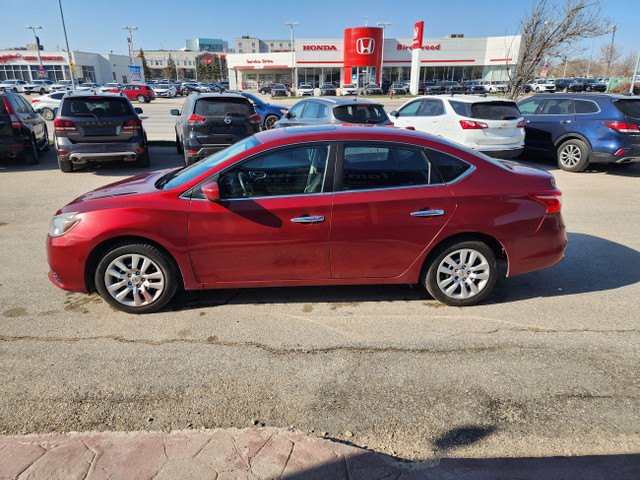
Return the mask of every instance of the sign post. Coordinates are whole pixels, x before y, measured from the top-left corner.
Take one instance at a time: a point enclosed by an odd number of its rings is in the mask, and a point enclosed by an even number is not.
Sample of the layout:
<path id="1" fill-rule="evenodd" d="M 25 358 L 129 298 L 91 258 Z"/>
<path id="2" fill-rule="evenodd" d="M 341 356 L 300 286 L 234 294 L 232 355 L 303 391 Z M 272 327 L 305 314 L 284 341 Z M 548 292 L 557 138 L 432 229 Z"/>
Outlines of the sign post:
<path id="1" fill-rule="evenodd" d="M 419 90 L 420 62 L 420 57 L 423 41 L 424 20 L 415 24 L 414 27 L 412 54 L 410 77 L 410 93 L 413 95 L 417 95 Z"/>

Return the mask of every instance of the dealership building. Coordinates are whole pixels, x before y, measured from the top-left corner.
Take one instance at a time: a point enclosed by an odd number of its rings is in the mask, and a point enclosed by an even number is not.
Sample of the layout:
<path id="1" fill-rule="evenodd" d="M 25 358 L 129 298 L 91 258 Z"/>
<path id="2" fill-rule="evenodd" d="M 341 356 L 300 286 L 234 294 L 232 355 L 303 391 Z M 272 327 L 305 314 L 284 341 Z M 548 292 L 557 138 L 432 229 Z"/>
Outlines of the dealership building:
<path id="1" fill-rule="evenodd" d="M 412 61 L 413 39 L 383 38 L 383 29 L 372 27 L 347 28 L 343 38 L 333 39 L 295 39 L 293 52 L 228 53 L 227 64 L 231 89 L 254 89 L 265 83 L 310 83 L 316 86 L 326 83 L 356 83 L 363 84 L 409 80 Z M 462 35 L 456 34 L 441 38 L 424 38 L 419 53 L 419 81 L 466 80 L 476 79 L 507 80 L 510 69 L 517 63 L 520 52 L 520 36 L 510 36 L 479 38 L 466 38 Z M 298 82 L 291 82 L 295 76 Z"/>

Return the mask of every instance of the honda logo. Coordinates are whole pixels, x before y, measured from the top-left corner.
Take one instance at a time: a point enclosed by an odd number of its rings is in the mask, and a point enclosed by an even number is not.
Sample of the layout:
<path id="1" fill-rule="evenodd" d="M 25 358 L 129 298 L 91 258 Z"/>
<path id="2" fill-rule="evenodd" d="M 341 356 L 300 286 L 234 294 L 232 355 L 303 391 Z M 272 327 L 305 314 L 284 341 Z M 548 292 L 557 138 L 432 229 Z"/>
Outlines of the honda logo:
<path id="1" fill-rule="evenodd" d="M 374 53 L 375 45 L 375 40 L 372 38 L 359 38 L 356 42 L 356 50 L 358 54 L 363 55 L 370 55 Z"/>

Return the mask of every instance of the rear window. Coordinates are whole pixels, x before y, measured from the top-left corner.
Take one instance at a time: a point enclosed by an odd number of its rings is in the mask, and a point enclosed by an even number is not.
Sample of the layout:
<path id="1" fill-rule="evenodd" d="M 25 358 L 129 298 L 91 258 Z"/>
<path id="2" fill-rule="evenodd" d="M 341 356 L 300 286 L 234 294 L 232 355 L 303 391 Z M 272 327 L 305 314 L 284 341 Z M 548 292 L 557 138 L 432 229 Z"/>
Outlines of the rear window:
<path id="1" fill-rule="evenodd" d="M 515 102 L 498 101 L 494 102 L 479 102 L 471 105 L 471 118 L 490 120 L 511 120 L 519 118 L 522 116 L 515 103 Z"/>
<path id="2" fill-rule="evenodd" d="M 130 104 L 124 99 L 118 98 L 95 97 L 68 98 L 63 101 L 61 115 L 66 116 L 85 115 L 87 114 L 94 115 L 100 118 L 128 116 L 133 114 Z"/>
<path id="3" fill-rule="evenodd" d="M 5 106 L 5 101 L 4 103 L 5 97 L 3 96 L 1 97 L 0 98 L 0 115 L 8 114 Z"/>
<path id="4" fill-rule="evenodd" d="M 334 108 L 334 114 L 335 118 L 345 123 L 372 124 L 386 122 L 388 118 L 382 105 L 371 105 L 356 104 L 352 105 L 347 105 L 339 106 Z"/>
<path id="5" fill-rule="evenodd" d="M 640 99 L 622 99 L 624 100 L 619 100 L 614 103 L 615 108 L 625 115 L 631 117 L 636 118 L 640 118 Z"/>
<path id="6" fill-rule="evenodd" d="M 198 100 L 196 104 L 194 113 L 206 117 L 226 116 L 235 117 L 248 117 L 253 115 L 254 111 L 249 101 L 243 98 L 204 98 Z"/>

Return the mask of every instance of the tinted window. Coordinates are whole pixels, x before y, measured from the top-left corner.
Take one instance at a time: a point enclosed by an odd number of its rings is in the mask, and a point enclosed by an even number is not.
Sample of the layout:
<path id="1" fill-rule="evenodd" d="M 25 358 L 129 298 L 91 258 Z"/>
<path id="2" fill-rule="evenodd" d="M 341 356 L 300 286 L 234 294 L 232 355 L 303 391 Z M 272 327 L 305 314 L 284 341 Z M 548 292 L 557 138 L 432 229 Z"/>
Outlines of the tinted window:
<path id="1" fill-rule="evenodd" d="M 542 102 L 544 100 L 540 99 L 531 98 L 523 101 L 518 104 L 518 108 L 521 113 L 525 115 L 532 115 L 536 113 L 536 111 Z"/>
<path id="2" fill-rule="evenodd" d="M 421 101 L 414 101 L 403 107 L 398 111 L 399 116 L 416 116 L 419 109 L 421 105 Z"/>
<path id="3" fill-rule="evenodd" d="M 579 114 L 598 113 L 599 109 L 596 103 L 594 102 L 582 100 L 575 100 L 575 112 Z"/>
<path id="4" fill-rule="evenodd" d="M 318 118 L 321 111 L 321 105 L 315 102 L 309 102 L 304 110 L 302 117 L 303 118 Z"/>
<path id="5" fill-rule="evenodd" d="M 89 114 L 95 115 L 99 117 L 115 117 L 133 115 L 128 102 L 120 98 L 99 98 L 68 98 L 63 102 L 61 115 L 66 116 Z"/>
<path id="6" fill-rule="evenodd" d="M 344 145 L 342 190 L 351 190 L 389 188 L 440 183 L 440 177 L 430 164 L 422 150 L 396 146 L 360 145 Z"/>
<path id="7" fill-rule="evenodd" d="M 218 180 L 221 198 L 242 198 L 293 195 L 321 192 L 329 151 L 329 146 L 325 145 L 301 147 L 285 149 L 263 155 L 243 163 L 223 173 Z"/>
<path id="8" fill-rule="evenodd" d="M 465 117 L 469 116 L 467 109 L 468 104 L 463 102 L 453 101 L 449 101 L 449 103 L 453 109 L 455 113 L 461 116 L 465 116 Z"/>
<path id="9" fill-rule="evenodd" d="M 388 118 L 382 106 L 383 105 L 376 105 L 356 104 L 354 105 L 346 105 L 335 107 L 333 111 L 336 119 L 348 123 L 367 123 L 372 124 L 386 122 Z"/>
<path id="10" fill-rule="evenodd" d="M 428 150 L 427 153 L 429 158 L 437 169 L 442 179 L 445 183 L 449 183 L 453 181 L 469 170 L 472 167 L 467 163 L 450 155 L 444 153 L 436 150 Z"/>
<path id="11" fill-rule="evenodd" d="M 58 100 L 61 100 L 62 98 L 65 94 L 64 92 L 58 92 L 60 93 L 55 93 L 50 95 L 50 98 Z"/>
<path id="12" fill-rule="evenodd" d="M 422 107 L 419 113 L 420 116 L 435 116 L 442 115 L 445 113 L 443 104 L 441 100 L 427 100 L 422 100 Z"/>
<path id="13" fill-rule="evenodd" d="M 631 117 L 640 118 L 640 100 L 636 99 L 625 99 L 623 100 L 619 100 L 614 103 L 615 108 L 625 115 Z"/>
<path id="14" fill-rule="evenodd" d="M 514 102 L 497 101 L 493 102 L 479 102 L 471 105 L 471 118 L 490 120 L 513 120 L 521 117 L 521 114 Z"/>
<path id="15" fill-rule="evenodd" d="M 546 101 L 541 110 L 541 114 L 547 114 L 551 115 L 556 114 L 565 115 L 574 113 L 574 108 L 572 99 L 551 99 Z"/>
<path id="16" fill-rule="evenodd" d="M 247 100 L 243 98 L 201 98 L 196 103 L 194 113 L 206 117 L 225 116 L 242 117 L 246 116 L 247 117 L 253 114 L 253 108 Z"/>

